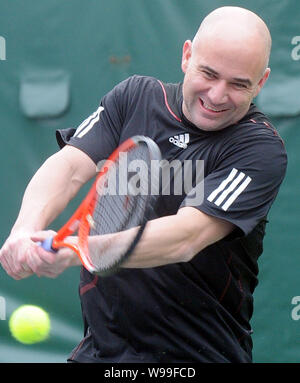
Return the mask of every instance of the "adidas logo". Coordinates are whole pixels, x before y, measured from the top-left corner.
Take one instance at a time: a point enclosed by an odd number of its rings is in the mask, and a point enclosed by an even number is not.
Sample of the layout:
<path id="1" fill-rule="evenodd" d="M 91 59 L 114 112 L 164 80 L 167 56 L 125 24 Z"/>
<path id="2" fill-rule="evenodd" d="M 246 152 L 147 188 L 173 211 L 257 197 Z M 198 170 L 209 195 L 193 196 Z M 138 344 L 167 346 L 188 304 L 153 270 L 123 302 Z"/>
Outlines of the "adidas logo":
<path id="1" fill-rule="evenodd" d="M 181 148 L 186 149 L 190 139 L 189 137 L 189 133 L 185 133 L 185 134 L 176 135 L 169 138 L 169 142 Z"/>

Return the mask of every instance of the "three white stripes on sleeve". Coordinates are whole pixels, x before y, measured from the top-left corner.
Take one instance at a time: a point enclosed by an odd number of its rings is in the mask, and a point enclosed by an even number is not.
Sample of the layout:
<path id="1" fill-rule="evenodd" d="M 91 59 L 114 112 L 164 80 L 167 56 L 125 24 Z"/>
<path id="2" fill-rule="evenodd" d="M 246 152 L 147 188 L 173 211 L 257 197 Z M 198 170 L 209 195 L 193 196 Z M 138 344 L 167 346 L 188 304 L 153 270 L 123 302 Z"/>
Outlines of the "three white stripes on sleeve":
<path id="1" fill-rule="evenodd" d="M 76 137 L 81 138 L 92 129 L 96 122 L 98 122 L 100 118 L 100 115 L 101 113 L 104 109 L 101 105 L 94 113 L 83 121 L 78 127 L 75 132 L 74 137 Z"/>
<path id="2" fill-rule="evenodd" d="M 214 202 L 215 205 L 220 206 L 224 211 L 228 211 L 227 210 L 236 199 L 245 189 L 251 181 L 252 179 L 248 176 L 234 168 L 233 168 L 230 173 L 228 177 L 224 180 L 221 183 L 207 198 L 209 202 Z M 226 199 L 230 193 L 232 193 L 230 197 L 226 200 Z M 240 185 L 240 183 L 243 179 L 243 181 Z"/>

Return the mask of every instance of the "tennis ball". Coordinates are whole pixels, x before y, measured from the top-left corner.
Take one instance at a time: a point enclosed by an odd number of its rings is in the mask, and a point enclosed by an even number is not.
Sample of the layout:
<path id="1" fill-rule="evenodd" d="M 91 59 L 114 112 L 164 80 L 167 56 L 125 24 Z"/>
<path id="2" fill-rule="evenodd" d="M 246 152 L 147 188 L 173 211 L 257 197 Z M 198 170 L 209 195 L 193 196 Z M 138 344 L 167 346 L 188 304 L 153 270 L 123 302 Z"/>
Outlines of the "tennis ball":
<path id="1" fill-rule="evenodd" d="M 9 322 L 9 326 L 11 333 L 15 339 L 24 344 L 31 344 L 43 341 L 48 337 L 50 330 L 50 320 L 49 316 L 46 311 L 41 308 L 37 306 L 31 305 L 22 305 L 14 311 L 10 317 Z"/>

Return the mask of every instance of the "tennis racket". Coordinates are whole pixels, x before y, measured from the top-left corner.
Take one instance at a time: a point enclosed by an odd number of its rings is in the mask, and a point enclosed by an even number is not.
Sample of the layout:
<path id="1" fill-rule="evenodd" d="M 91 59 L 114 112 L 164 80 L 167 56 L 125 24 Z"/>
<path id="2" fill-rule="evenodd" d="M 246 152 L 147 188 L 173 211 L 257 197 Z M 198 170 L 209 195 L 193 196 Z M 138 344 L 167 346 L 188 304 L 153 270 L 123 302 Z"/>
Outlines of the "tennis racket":
<path id="1" fill-rule="evenodd" d="M 48 238 L 40 244 L 45 250 L 54 252 L 63 247 L 71 248 L 77 254 L 85 268 L 90 272 L 104 276 L 117 272 L 121 264 L 130 256 L 143 234 L 147 221 L 151 218 L 158 194 L 152 193 L 159 183 L 159 171 L 153 171 L 153 164 L 158 164 L 161 158 L 160 150 L 153 140 L 144 136 L 135 136 L 126 140 L 110 155 L 101 168 L 90 190 L 68 222 L 60 229 L 54 237 Z M 130 231 L 130 235 L 126 235 L 126 239 L 124 242 L 124 236 L 120 239 L 107 240 L 105 244 L 99 247 L 89 245 L 93 237 L 108 234 L 120 232 L 131 228 L 137 228 Z M 78 240 L 76 244 L 68 243 L 67 237 L 73 234 L 77 232 Z"/>

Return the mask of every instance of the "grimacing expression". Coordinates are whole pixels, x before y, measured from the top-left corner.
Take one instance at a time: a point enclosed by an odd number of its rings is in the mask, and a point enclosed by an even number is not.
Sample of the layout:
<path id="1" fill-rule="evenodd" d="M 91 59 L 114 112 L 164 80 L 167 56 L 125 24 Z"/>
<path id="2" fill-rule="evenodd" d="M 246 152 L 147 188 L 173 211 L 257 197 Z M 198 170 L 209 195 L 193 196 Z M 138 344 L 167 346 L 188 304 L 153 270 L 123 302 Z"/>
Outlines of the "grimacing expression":
<path id="1" fill-rule="evenodd" d="M 255 54 L 256 47 L 254 42 L 245 47 L 245 44 L 235 42 L 231 45 L 228 41 L 214 40 L 213 44 L 209 39 L 204 39 L 193 44 L 189 40 L 184 43 L 182 59 L 182 69 L 185 74 L 183 85 L 183 112 L 186 118 L 200 129 L 208 131 L 220 130 L 239 121 L 246 114 L 253 99 L 258 94 L 270 74 L 270 68 L 265 69 L 263 54 Z"/>

